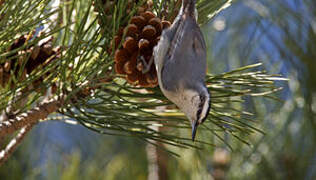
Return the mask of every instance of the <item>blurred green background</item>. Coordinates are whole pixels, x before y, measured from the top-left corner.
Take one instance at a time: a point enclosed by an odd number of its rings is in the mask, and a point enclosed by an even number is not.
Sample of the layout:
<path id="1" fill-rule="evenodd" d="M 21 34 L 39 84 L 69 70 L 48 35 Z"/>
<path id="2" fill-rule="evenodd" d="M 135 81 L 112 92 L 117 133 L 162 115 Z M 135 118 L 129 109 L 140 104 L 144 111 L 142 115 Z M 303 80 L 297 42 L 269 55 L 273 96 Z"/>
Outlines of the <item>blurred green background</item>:
<path id="1" fill-rule="evenodd" d="M 258 133 L 249 138 L 253 145 L 249 146 L 241 142 L 231 141 L 228 135 L 225 140 L 233 147 L 232 151 L 221 140 L 216 140 L 216 147 L 206 146 L 203 150 L 170 148 L 181 156 L 176 157 L 164 152 L 160 152 L 166 172 L 161 173 L 170 179 L 312 179 L 316 179 L 316 123 L 315 119 L 316 105 L 316 76 L 313 72 L 316 68 L 316 0 L 237 0 L 230 7 L 219 14 L 210 22 L 202 28 L 208 47 L 208 71 L 213 74 L 221 73 L 246 65 L 259 62 L 263 63 L 269 74 L 279 74 L 290 79 L 288 82 L 281 82 L 277 85 L 285 88 L 277 94 L 278 100 L 261 98 L 253 99 L 246 99 L 245 108 L 254 113 L 260 127 L 266 134 Z M 146 179 L 151 177 L 152 168 L 148 154 L 151 147 L 146 143 L 135 138 L 125 138 L 98 134 L 80 126 L 72 125 L 54 121 L 41 123 L 35 128 L 5 165 L 0 168 L 0 179 Z"/>

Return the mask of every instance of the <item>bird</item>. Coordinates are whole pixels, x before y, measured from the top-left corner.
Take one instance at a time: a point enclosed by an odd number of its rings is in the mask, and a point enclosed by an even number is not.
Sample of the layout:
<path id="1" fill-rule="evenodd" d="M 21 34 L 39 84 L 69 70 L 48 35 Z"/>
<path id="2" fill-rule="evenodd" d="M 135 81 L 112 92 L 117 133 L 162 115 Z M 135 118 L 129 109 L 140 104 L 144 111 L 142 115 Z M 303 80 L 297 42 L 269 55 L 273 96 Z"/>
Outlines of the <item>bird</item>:
<path id="1" fill-rule="evenodd" d="M 175 20 L 171 26 L 163 31 L 159 41 L 154 48 L 154 63 L 157 71 L 159 87 L 166 98 L 167 98 L 172 102 L 186 115 L 190 122 L 192 129 L 192 140 L 194 142 L 197 130 L 197 127 L 205 121 L 209 113 L 211 106 L 210 94 L 205 83 L 206 71 L 207 66 L 206 59 L 206 44 L 203 35 L 197 22 L 196 0 L 182 0 L 182 6 Z"/>

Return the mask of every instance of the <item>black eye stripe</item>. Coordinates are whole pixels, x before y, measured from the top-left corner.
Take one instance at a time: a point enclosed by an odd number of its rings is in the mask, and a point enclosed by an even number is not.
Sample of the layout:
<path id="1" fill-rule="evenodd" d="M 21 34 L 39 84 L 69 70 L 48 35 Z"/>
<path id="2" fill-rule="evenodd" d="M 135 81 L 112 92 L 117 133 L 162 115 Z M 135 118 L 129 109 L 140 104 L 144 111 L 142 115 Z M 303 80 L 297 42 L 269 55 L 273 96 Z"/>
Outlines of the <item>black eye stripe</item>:
<path id="1" fill-rule="evenodd" d="M 198 96 L 200 97 L 200 101 L 199 108 L 203 108 L 205 101 L 205 96 Z"/>
<path id="2" fill-rule="evenodd" d="M 202 95 L 199 96 L 200 100 L 200 104 L 199 102 L 198 110 L 196 116 L 197 120 L 199 120 L 202 112 L 205 101 L 205 96 L 200 96 Z"/>
<path id="3" fill-rule="evenodd" d="M 197 112 L 196 118 L 197 118 L 198 121 L 200 117 L 202 112 L 202 109 L 199 109 Z"/>

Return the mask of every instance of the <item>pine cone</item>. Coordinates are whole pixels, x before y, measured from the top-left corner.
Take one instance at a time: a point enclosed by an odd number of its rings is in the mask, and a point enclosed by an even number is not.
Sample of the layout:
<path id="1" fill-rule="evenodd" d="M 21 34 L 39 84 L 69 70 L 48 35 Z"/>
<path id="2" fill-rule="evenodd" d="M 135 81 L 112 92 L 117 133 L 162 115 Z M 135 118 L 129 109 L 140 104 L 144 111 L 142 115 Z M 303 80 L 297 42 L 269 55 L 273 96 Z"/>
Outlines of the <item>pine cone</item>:
<path id="1" fill-rule="evenodd" d="M 7 59 L 11 59 L 3 63 L 0 63 L 0 86 L 3 87 L 8 83 L 11 77 L 11 70 L 13 70 L 15 65 L 18 61 L 17 55 L 18 57 L 19 53 L 19 51 L 8 56 L 7 55 Z M 21 36 L 17 39 L 15 41 L 8 49 L 7 51 L 10 51 L 16 49 L 20 47 L 25 43 L 27 38 L 29 38 L 25 35 L 23 36 Z M 14 75 L 17 76 L 20 69 L 20 66 L 23 64 L 18 64 L 16 70 L 14 71 Z M 26 73 L 23 72 L 21 79 L 27 78 L 26 77 Z"/>
<path id="2" fill-rule="evenodd" d="M 150 69 L 146 74 L 141 73 L 145 66 L 142 62 L 144 59 L 147 63 L 152 58 L 153 48 L 158 42 L 163 29 L 169 27 L 172 23 L 163 19 L 174 20 L 181 5 L 181 0 L 173 0 L 164 4 L 163 10 L 159 14 L 158 18 L 153 12 L 153 1 L 151 0 L 145 2 L 142 6 L 138 7 L 136 14 L 130 21 L 128 24 L 121 24 L 117 35 L 112 39 L 111 44 L 107 49 L 108 54 L 112 54 L 115 50 L 115 67 L 116 73 L 124 75 L 129 83 L 134 85 L 138 85 L 142 87 L 154 87 L 158 85 L 157 74 L 153 65 Z M 99 15 L 99 24 L 101 27 L 107 26 L 104 23 L 112 21 L 113 12 L 118 1 L 116 0 L 95 0 L 94 4 L 95 10 Z M 126 17 L 140 0 L 128 0 L 128 4 L 124 12 Z M 106 16 L 105 20 L 102 20 L 100 15 L 102 13 Z M 117 49 L 122 41 L 123 48 Z"/>
<path id="3" fill-rule="evenodd" d="M 37 45 L 33 45 L 10 55 L 6 57 L 11 59 L 4 63 L 0 64 L 0 86 L 4 87 L 9 81 L 11 77 L 12 71 L 17 78 L 22 67 L 24 67 L 22 75 L 18 77 L 20 77 L 19 81 L 26 79 L 27 74 L 31 73 L 38 68 L 43 67 L 47 65 L 51 62 L 59 57 L 60 52 L 59 48 L 53 50 L 52 43 L 52 38 L 46 40 L 41 40 Z M 33 35 L 29 36 L 25 35 L 21 35 L 8 49 L 8 52 L 14 50 L 23 46 L 27 41 L 33 37 Z M 36 87 L 43 81 L 45 77 L 41 77 L 41 78 L 33 82 L 33 86 Z M 51 73 L 47 72 L 46 77 Z"/>
<path id="4" fill-rule="evenodd" d="M 118 74 L 126 75 L 126 78 L 129 83 L 134 85 L 138 85 L 142 87 L 154 87 L 158 85 L 157 74 L 154 65 L 151 66 L 149 72 L 143 75 L 142 71 L 145 67 L 141 59 L 143 59 L 148 63 L 152 57 L 154 47 L 158 42 L 163 29 L 168 27 L 172 24 L 167 21 L 163 21 L 150 11 L 147 11 L 142 13 L 131 18 L 130 22 L 124 29 L 124 33 L 120 33 L 114 38 L 115 48 L 117 48 L 119 43 L 122 39 L 122 35 L 125 34 L 125 37 L 122 48 L 116 50 L 115 55 L 115 69 Z"/>

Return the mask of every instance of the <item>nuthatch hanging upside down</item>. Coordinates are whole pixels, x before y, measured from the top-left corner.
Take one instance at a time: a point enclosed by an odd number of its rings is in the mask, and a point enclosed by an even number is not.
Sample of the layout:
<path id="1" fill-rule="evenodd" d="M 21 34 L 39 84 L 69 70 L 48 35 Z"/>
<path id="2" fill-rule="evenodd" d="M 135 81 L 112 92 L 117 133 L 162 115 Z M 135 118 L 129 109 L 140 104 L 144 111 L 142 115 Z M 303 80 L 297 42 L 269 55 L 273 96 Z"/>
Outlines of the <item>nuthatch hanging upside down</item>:
<path id="1" fill-rule="evenodd" d="M 206 47 L 204 39 L 196 20 L 197 14 L 196 16 L 195 0 L 182 0 L 182 6 L 180 11 L 171 27 L 164 30 L 158 43 L 154 50 L 154 61 L 158 75 L 159 86 L 165 96 L 179 107 L 181 111 L 185 113 L 191 123 L 192 129 L 192 140 L 194 141 L 197 128 L 199 124 L 203 123 L 209 113 L 210 107 L 210 96 L 207 88 L 205 84 L 206 68 Z M 147 66 L 152 64 L 152 60 Z"/>

